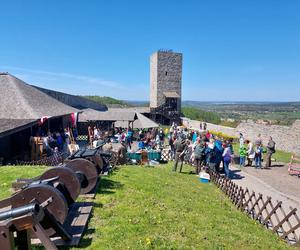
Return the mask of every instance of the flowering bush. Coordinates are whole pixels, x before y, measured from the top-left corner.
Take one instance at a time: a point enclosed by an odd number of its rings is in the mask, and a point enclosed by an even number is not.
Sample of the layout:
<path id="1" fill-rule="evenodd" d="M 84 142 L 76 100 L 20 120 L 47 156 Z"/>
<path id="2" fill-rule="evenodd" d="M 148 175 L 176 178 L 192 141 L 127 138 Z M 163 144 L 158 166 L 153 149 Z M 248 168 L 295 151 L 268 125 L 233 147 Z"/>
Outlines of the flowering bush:
<path id="1" fill-rule="evenodd" d="M 215 136 L 224 140 L 230 140 L 237 141 L 238 139 L 237 137 L 228 135 L 222 132 L 219 132 L 210 130 L 209 132 Z"/>

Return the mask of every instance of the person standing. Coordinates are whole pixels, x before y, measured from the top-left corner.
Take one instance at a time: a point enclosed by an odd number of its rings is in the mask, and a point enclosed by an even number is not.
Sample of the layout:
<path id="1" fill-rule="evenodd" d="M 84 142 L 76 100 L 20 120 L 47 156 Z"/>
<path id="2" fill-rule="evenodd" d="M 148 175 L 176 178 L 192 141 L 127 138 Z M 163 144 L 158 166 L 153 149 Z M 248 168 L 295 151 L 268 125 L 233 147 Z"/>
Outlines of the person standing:
<path id="1" fill-rule="evenodd" d="M 158 135 L 159 135 L 160 145 L 163 146 L 164 146 L 165 135 L 162 128 L 161 128 Z"/>
<path id="2" fill-rule="evenodd" d="M 241 148 L 243 144 L 244 146 L 244 138 L 242 133 L 240 133 L 239 141 L 240 145 Z"/>
<path id="3" fill-rule="evenodd" d="M 247 149 L 244 144 L 244 143 L 240 146 L 239 150 L 240 160 L 240 167 L 244 167 L 245 165 L 245 161 L 247 154 Z"/>
<path id="4" fill-rule="evenodd" d="M 225 143 L 223 143 L 222 146 L 224 150 L 222 156 L 223 158 L 224 170 L 225 175 L 228 179 L 230 176 L 230 174 L 229 165 L 231 161 L 231 157 L 232 155 L 229 145 L 228 145 Z"/>
<path id="5" fill-rule="evenodd" d="M 271 159 L 272 155 L 276 152 L 275 147 L 276 143 L 273 140 L 271 136 L 270 135 L 269 140 L 267 146 L 266 162 L 266 163 L 265 167 L 268 168 L 272 167 L 271 166 Z"/>
<path id="6" fill-rule="evenodd" d="M 92 146 L 94 136 L 93 132 L 94 132 L 91 126 L 88 126 L 88 139 L 91 146 Z"/>
<path id="7" fill-rule="evenodd" d="M 255 165 L 256 169 L 261 168 L 261 164 L 263 149 L 261 145 L 262 144 L 258 144 L 256 145 L 255 154 Z"/>
<path id="8" fill-rule="evenodd" d="M 258 135 L 255 141 L 255 145 L 258 146 L 262 146 L 262 143 L 261 134 L 258 134 Z"/>
<path id="9" fill-rule="evenodd" d="M 197 143 L 194 150 L 194 154 L 196 166 L 196 174 L 198 175 L 200 171 L 202 166 L 204 165 L 205 161 L 205 157 L 206 145 L 204 141 L 201 141 L 200 137 L 199 139 L 198 137 Z"/>
<path id="10" fill-rule="evenodd" d="M 180 170 L 179 172 L 183 171 L 182 170 L 183 163 L 184 159 L 184 155 L 187 147 L 186 142 L 186 140 L 182 137 L 178 139 L 177 139 L 174 144 L 175 154 L 175 161 L 173 169 L 174 172 L 176 172 L 179 160 L 181 163 Z"/>
<path id="11" fill-rule="evenodd" d="M 192 136 L 192 142 L 195 143 L 197 141 L 198 135 L 197 131 L 195 131 L 197 130 L 193 131 Z"/>
<path id="12" fill-rule="evenodd" d="M 211 138 L 208 144 L 207 145 L 205 153 L 206 157 L 206 162 L 208 166 L 211 171 L 216 172 L 216 167 L 218 159 L 217 158 L 217 150 L 215 146 L 214 139 Z"/>
<path id="13" fill-rule="evenodd" d="M 251 168 L 254 159 L 255 157 L 255 152 L 254 148 L 253 143 L 248 140 L 245 141 L 248 146 L 247 153 L 247 165 L 245 166 L 250 166 Z"/>
<path id="14" fill-rule="evenodd" d="M 132 127 L 128 127 L 126 135 L 126 139 L 127 145 L 131 151 L 132 140 L 133 136 L 133 132 L 131 128 Z"/>

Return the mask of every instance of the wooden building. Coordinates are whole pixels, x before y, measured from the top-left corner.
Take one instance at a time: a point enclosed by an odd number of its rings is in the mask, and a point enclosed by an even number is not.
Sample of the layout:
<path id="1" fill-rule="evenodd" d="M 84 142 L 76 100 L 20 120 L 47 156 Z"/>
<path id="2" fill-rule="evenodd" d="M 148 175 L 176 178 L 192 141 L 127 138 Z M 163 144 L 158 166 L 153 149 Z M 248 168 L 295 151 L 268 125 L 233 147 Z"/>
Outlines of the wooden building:
<path id="1" fill-rule="evenodd" d="M 33 87 L 21 80 L 7 73 L 0 73 L 0 154 L 0 158 L 5 161 L 9 159 L 19 159 L 24 160 L 25 155 L 30 149 L 29 140 L 31 136 L 45 134 L 49 131 L 53 132 L 58 131 L 66 127 L 70 126 L 72 120 L 71 115 L 80 111 L 62 103 Z"/>

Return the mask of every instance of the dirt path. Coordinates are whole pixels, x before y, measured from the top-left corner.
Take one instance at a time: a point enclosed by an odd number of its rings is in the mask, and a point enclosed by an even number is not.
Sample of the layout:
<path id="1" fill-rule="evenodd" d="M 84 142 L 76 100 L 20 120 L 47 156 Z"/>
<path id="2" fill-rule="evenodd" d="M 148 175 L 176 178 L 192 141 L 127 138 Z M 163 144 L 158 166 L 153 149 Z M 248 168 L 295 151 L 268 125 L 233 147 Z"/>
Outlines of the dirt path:
<path id="1" fill-rule="evenodd" d="M 289 206 L 296 207 L 300 210 L 300 179 L 296 176 L 290 176 L 288 173 L 288 167 L 285 165 L 278 164 L 270 169 L 257 169 L 253 167 L 244 167 L 241 172 L 238 167 L 234 166 L 231 168 L 236 175 L 234 182 L 241 186 L 246 187 L 250 190 L 253 190 L 258 193 L 261 193 L 265 196 L 270 196 L 274 198 L 272 199 L 283 201 L 284 207 Z"/>

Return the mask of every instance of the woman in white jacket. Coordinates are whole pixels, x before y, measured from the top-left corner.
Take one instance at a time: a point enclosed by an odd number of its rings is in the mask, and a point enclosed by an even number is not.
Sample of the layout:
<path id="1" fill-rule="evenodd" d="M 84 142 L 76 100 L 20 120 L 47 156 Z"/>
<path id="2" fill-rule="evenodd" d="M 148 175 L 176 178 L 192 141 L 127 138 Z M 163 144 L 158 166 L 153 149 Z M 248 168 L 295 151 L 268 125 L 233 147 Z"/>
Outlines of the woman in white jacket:
<path id="1" fill-rule="evenodd" d="M 247 140 L 244 142 L 248 145 L 247 156 L 247 166 L 252 166 L 253 161 L 255 157 L 255 152 L 253 143 L 248 140 Z"/>

